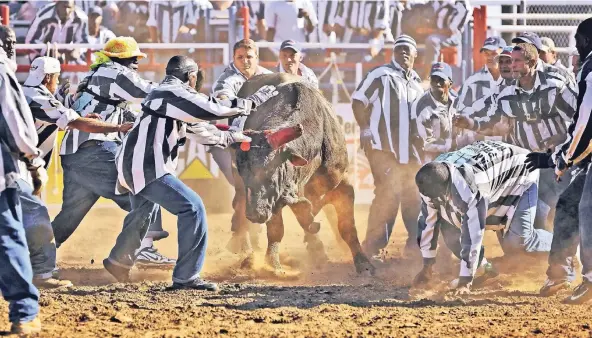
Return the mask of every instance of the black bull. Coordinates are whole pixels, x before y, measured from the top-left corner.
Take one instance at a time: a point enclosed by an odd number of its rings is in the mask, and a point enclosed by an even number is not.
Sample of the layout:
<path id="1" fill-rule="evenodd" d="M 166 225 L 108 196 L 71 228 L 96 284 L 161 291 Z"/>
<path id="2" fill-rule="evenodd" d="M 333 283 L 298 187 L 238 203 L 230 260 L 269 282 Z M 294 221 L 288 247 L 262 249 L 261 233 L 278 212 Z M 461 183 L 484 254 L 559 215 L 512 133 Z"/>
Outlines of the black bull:
<path id="1" fill-rule="evenodd" d="M 236 192 L 233 203 L 235 211 L 234 219 L 240 227 L 234 231 L 246 233 L 248 228 L 245 218 L 255 223 L 266 223 L 268 240 L 267 261 L 277 270 L 281 270 L 278 248 L 284 234 L 284 227 L 281 210 L 285 206 L 289 206 L 308 237 L 316 236 L 318 229 L 313 219 L 326 204 L 332 204 L 337 212 L 339 233 L 350 248 L 358 274 L 367 271 L 373 274 L 374 269 L 361 249 L 355 226 L 354 213 L 354 188 L 348 181 L 348 157 L 344 135 L 330 104 L 319 91 L 299 81 L 299 77 L 282 74 L 259 75 L 246 82 L 239 93 L 239 97 L 247 97 L 266 84 L 277 85 L 278 95 L 263 104 L 247 118 L 244 130 L 253 139 L 249 147 L 234 147 L 233 161 L 235 165 L 234 175 Z"/>

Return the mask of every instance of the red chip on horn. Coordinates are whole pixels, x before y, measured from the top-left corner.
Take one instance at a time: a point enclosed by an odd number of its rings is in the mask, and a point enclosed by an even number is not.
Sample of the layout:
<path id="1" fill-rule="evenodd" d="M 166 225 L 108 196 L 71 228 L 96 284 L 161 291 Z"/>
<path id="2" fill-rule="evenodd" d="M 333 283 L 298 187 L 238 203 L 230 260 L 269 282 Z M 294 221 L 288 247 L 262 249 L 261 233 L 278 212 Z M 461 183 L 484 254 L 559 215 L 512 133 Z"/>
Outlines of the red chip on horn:
<path id="1" fill-rule="evenodd" d="M 251 146 L 250 147 L 250 142 L 241 142 L 240 147 L 241 150 L 246 152 L 249 151 Z"/>

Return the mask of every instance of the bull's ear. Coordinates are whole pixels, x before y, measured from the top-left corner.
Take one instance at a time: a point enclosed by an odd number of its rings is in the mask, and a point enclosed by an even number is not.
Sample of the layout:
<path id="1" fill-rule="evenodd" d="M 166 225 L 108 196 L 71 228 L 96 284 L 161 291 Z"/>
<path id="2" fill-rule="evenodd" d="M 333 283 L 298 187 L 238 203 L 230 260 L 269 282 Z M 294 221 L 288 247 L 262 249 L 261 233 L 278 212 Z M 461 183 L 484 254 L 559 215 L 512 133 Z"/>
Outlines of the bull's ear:
<path id="1" fill-rule="evenodd" d="M 285 161 L 290 161 L 293 165 L 298 167 L 307 165 L 308 161 L 295 151 L 289 148 L 283 148 L 282 152 L 281 153 L 282 159 Z"/>
<path id="2" fill-rule="evenodd" d="M 307 165 L 308 163 L 308 161 L 306 159 L 299 155 L 295 153 L 291 153 L 289 159 L 289 160 L 292 164 L 293 165 L 298 167 Z"/>

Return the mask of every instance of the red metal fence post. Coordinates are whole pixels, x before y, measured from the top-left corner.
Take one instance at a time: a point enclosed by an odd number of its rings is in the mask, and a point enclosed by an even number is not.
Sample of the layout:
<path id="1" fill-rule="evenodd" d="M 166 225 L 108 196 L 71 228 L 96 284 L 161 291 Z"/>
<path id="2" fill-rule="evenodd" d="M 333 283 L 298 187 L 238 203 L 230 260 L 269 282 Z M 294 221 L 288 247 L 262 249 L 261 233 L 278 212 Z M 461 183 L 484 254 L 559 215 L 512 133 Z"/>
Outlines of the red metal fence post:
<path id="1" fill-rule="evenodd" d="M 487 32 L 487 13 L 486 6 L 474 7 L 473 18 L 473 34 L 474 38 L 473 41 L 473 65 L 474 71 L 476 71 L 484 66 L 484 63 L 480 54 L 480 48 L 483 44 L 486 38 Z"/>
<path id="2" fill-rule="evenodd" d="M 250 27 L 249 18 L 250 20 L 249 12 L 249 8 L 245 6 L 241 8 L 241 12 L 240 13 L 243 20 L 243 28 L 244 38 L 245 40 L 250 39 Z"/>
<path id="3" fill-rule="evenodd" d="M 1 5 L 0 7 L 0 11 L 1 21 L 2 25 L 7 26 L 9 25 L 10 18 L 9 20 L 10 12 L 10 10 L 8 5 Z"/>

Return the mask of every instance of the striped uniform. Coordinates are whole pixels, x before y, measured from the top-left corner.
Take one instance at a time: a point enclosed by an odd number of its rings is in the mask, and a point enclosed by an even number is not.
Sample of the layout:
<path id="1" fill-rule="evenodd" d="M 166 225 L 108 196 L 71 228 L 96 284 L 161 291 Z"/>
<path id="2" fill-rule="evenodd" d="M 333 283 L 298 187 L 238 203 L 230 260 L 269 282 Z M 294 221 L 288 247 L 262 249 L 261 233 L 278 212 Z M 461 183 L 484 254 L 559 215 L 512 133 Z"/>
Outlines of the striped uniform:
<path id="1" fill-rule="evenodd" d="M 418 222 L 420 233 L 418 240 L 423 257 L 429 259 L 435 258 L 440 230 L 440 222 L 445 222 L 461 229 L 461 277 L 470 277 L 474 276 L 485 230 L 508 230 L 521 196 L 531 185 L 537 183 L 539 175 L 538 169 L 530 173 L 525 164 L 527 150 L 497 141 L 479 141 L 457 151 L 440 155 L 435 161 L 445 163 L 449 168 L 452 180 L 448 199 L 441 198 L 431 199 L 422 195 L 421 213 Z"/>
<path id="2" fill-rule="evenodd" d="M 136 121 L 134 127 L 125 137 L 116 157 L 118 172 L 118 180 L 117 193 L 123 194 L 129 191 L 135 195 L 151 182 L 167 174 L 174 175 L 177 165 L 179 147 L 185 143 L 187 137 L 191 137 L 193 124 L 206 120 L 215 120 L 234 116 L 241 112 L 236 108 L 231 108 L 220 105 L 216 99 L 200 94 L 175 77 L 167 76 L 160 85 L 149 94 L 142 104 L 142 113 Z"/>
<path id="3" fill-rule="evenodd" d="M 562 137 L 567 131 L 567 127 L 575 112 L 576 100 L 576 93 L 562 82 L 550 77 L 545 73 L 537 71 L 534 87 L 529 91 L 522 90 L 517 83 L 507 87 L 499 94 L 496 104 L 496 113 L 487 121 L 475 123 L 476 129 L 484 129 L 491 128 L 500 121 L 502 116 L 507 116 L 513 120 L 513 131 L 512 136 L 514 144 L 533 151 L 545 151 L 548 147 L 563 141 Z"/>
<path id="4" fill-rule="evenodd" d="M 421 79 L 413 70 L 407 79 L 404 70 L 394 60 L 390 63 L 376 68 L 369 72 L 352 95 L 352 99 L 362 102 L 365 107 L 371 106 L 371 112 L 367 124 L 370 128 L 372 135 L 372 145 L 373 149 L 393 152 L 399 163 L 404 164 L 409 162 L 410 155 L 414 155 L 417 160 L 421 161 L 419 153 L 412 141 L 414 136 L 415 127 L 411 118 L 410 111 L 412 102 L 418 98 L 423 92 L 421 85 Z"/>
<path id="5" fill-rule="evenodd" d="M 536 70 L 544 72 L 547 76 L 561 81 L 563 82 L 574 91 L 577 91 L 577 86 L 574 75 L 568 70 L 564 68 L 558 67 L 548 64 L 544 62 L 540 59 L 537 60 Z"/>
<path id="6" fill-rule="evenodd" d="M 58 17 L 55 7 L 56 3 L 51 3 L 39 10 L 29 29 L 24 43 L 45 43 L 49 42 L 54 43 L 88 43 L 88 27 L 87 29 L 88 17 L 80 8 L 76 7 L 68 20 L 63 25 Z M 40 54 L 36 50 L 30 54 L 31 61 Z M 41 55 L 46 55 L 46 47 L 41 51 Z"/>
<path id="7" fill-rule="evenodd" d="M 504 79 L 500 76 L 496 81 L 486 66 L 468 77 L 464 82 L 460 91 L 458 100 L 455 107 L 458 114 L 480 120 L 487 117 L 489 112 L 484 105 L 491 108 L 492 97 L 497 96 L 505 86 Z M 470 130 L 462 130 L 462 141 L 459 139 L 462 146 L 472 143 L 478 139 L 489 139 L 489 137 L 481 136 Z"/>
<path id="8" fill-rule="evenodd" d="M 58 100 L 54 96 L 43 84 L 38 86 L 23 86 L 23 91 L 35 120 L 35 126 L 37 130 L 39 141 L 37 145 L 43 152 L 46 168 L 49 166 L 52 152 L 56 144 L 58 129 L 66 130 L 70 122 L 75 120 L 80 117 L 74 110 L 67 108 Z"/>
<path id="9" fill-rule="evenodd" d="M 81 95 L 71 107 L 82 116 L 92 113 L 99 114 L 104 122 L 115 124 L 121 124 L 124 120 L 124 115 L 131 112 L 126 109 L 128 102 L 135 103 L 140 103 L 157 84 L 143 79 L 134 71 L 115 62 L 107 62 L 89 73 L 83 80 L 78 90 L 83 90 Z M 121 135 L 117 133 L 89 133 L 78 130 L 68 130 L 63 139 L 59 155 L 68 155 L 76 152 L 81 144 L 88 140 L 96 140 L 121 142 Z M 81 89 L 86 85 L 86 90 Z"/>
<path id="10" fill-rule="evenodd" d="M 316 88 L 317 90 L 319 87 L 319 83 L 318 79 L 313 71 L 302 63 L 300 63 L 299 66 L 300 75 L 304 80 L 306 82 L 310 84 Z M 278 67 L 278 72 L 282 73 L 286 73 L 285 72 L 281 63 L 280 63 Z"/>
<path id="11" fill-rule="evenodd" d="M 324 25 L 334 26 L 337 13 L 340 4 L 340 0 L 320 0 L 313 2 L 314 8 L 318 18 L 318 23 L 313 32 L 309 36 L 309 42 L 319 42 L 323 43 L 328 42 L 328 36 L 323 30 Z"/>
<path id="12" fill-rule="evenodd" d="M 212 90 L 212 96 L 217 97 L 224 95 L 231 99 L 237 97 L 239 91 L 244 83 L 247 79 L 236 67 L 232 62 L 223 72 L 218 78 L 215 83 Z M 258 65 L 258 70 L 255 75 L 267 74 L 271 74 L 272 72 Z"/>
<path id="13" fill-rule="evenodd" d="M 453 131 L 452 118 L 456 113 L 454 106 L 456 97 L 450 95 L 448 104 L 443 104 L 435 99 L 429 90 L 411 105 L 411 116 L 416 122 L 417 132 L 423 141 L 422 147 L 424 155 L 421 157 L 425 162 L 429 162 L 434 159 L 437 155 L 453 150 Z"/>
<path id="14" fill-rule="evenodd" d="M 472 10 L 468 0 L 437 0 L 432 2 L 436 16 L 436 28 L 439 30 L 451 30 L 453 35 L 462 32 L 464 28 L 470 19 Z"/>
<path id="15" fill-rule="evenodd" d="M 158 29 L 160 41 L 162 43 L 171 43 L 175 42 L 179 33 L 179 28 L 184 25 L 197 25 L 196 9 L 191 1 L 184 1 L 180 0 L 176 1 L 161 1 L 155 0 L 149 2 L 149 16 L 146 25 L 149 27 L 155 27 Z"/>
<path id="16" fill-rule="evenodd" d="M 557 151 L 554 156 L 562 156 L 565 162 L 569 165 L 573 163 L 577 163 L 587 158 L 592 150 L 592 124 L 589 123 L 592 110 L 592 51 L 584 60 L 579 72 L 577 76 L 578 84 L 577 111 L 575 113 L 573 120 L 568 129 L 568 133 L 566 141 L 559 147 L 560 151 Z M 556 157 L 554 163 L 558 163 Z"/>
<path id="17" fill-rule="evenodd" d="M 38 167 L 43 166 L 45 162 L 41 159 L 42 151 L 37 148 L 38 138 L 35 128 L 34 120 L 22 90 L 13 72 L 6 62 L 6 54 L 0 55 L 0 96 L 3 98 L 0 101 L 0 113 L 2 117 L 0 121 L 0 193 L 9 188 L 17 188 L 16 182 L 19 177 L 19 168 L 18 161 L 19 159 L 27 163 L 27 166 Z"/>
<path id="18" fill-rule="evenodd" d="M 337 9 L 335 19 L 335 23 L 341 26 L 357 30 L 363 30 L 368 32 L 376 30 L 385 30 L 389 25 L 389 7 L 388 2 L 382 1 L 341 1 Z"/>

